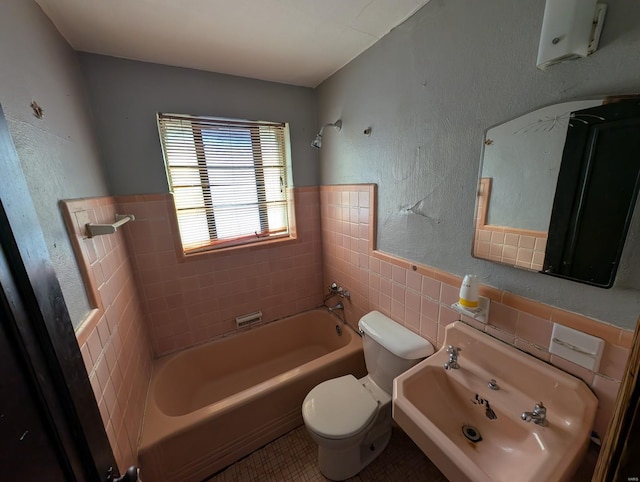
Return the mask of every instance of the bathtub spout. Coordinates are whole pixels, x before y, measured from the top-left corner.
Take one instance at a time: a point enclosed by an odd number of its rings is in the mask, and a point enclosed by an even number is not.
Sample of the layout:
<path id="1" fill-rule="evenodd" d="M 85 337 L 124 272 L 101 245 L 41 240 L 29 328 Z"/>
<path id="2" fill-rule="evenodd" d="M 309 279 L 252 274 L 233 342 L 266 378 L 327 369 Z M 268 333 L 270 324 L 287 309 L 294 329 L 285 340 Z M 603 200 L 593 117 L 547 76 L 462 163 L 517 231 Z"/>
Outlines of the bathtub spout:
<path id="1" fill-rule="evenodd" d="M 328 307 L 328 311 L 331 312 L 335 311 L 336 310 L 344 310 L 344 306 L 342 302 L 338 302 L 337 304 L 332 307 Z"/>

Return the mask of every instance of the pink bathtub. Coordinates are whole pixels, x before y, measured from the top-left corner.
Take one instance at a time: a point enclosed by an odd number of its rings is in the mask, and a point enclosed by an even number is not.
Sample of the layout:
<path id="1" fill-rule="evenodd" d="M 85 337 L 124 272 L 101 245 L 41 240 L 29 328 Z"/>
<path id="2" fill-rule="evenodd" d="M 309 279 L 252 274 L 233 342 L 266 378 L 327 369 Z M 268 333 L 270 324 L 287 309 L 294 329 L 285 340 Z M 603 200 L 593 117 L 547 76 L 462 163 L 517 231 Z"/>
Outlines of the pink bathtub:
<path id="1" fill-rule="evenodd" d="M 239 459 L 290 430 L 302 424 L 301 405 L 306 394 L 321 381 L 350 373 L 360 378 L 366 374 L 360 337 L 326 311 L 314 310 L 281 320 L 235 335 L 156 360 L 150 386 L 139 453 L 142 480 L 146 482 L 172 482 L 199 481 Z M 342 334 L 338 335 L 336 325 L 341 328 Z"/>

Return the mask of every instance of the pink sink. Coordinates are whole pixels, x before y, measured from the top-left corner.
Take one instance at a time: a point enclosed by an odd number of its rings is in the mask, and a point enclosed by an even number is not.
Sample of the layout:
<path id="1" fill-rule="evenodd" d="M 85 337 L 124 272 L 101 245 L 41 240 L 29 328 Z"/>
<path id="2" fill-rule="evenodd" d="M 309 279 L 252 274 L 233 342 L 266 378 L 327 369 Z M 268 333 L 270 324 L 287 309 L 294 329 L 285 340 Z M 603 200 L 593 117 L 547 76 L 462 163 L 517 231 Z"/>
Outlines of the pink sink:
<path id="1" fill-rule="evenodd" d="M 397 422 L 450 481 L 518 481 L 545 482 L 569 480 L 586 452 L 597 405 L 597 399 L 582 381 L 461 322 L 448 325 L 443 349 L 394 380 L 393 417 Z M 539 401 L 546 407 L 546 426 L 522 420 L 521 413 L 532 411 Z M 461 348 L 458 360 L 460 368 L 445 370 L 443 366 L 450 359 L 445 349 L 449 344 Z M 496 380 L 499 390 L 489 389 L 489 381 Z"/>

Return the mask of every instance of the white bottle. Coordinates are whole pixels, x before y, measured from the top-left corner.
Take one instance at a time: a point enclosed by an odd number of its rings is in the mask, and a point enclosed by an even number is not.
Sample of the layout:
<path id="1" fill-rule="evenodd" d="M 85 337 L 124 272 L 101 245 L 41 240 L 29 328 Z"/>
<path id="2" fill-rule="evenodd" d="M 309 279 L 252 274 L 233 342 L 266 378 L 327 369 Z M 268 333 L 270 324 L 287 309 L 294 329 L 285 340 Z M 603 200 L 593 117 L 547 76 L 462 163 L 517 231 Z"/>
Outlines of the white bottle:
<path id="1" fill-rule="evenodd" d="M 459 294 L 459 304 L 465 308 L 473 310 L 477 309 L 479 305 L 479 286 L 477 276 L 466 274 L 463 279 Z"/>

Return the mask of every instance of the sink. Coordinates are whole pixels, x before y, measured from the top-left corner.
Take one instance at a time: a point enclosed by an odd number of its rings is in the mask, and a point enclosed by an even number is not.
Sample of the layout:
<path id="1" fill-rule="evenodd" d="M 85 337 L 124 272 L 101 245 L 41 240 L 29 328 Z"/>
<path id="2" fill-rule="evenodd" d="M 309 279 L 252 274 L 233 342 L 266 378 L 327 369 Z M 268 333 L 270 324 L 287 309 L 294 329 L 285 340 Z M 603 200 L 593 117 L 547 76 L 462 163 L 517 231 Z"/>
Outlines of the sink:
<path id="1" fill-rule="evenodd" d="M 482 482 L 569 481 L 587 450 L 598 401 L 584 382 L 461 322 L 456 322 L 447 326 L 444 345 L 442 349 L 395 379 L 393 394 L 393 418 L 449 480 Z M 531 412 L 540 401 L 547 408 L 545 426 L 521 419 L 522 412 Z M 459 369 L 445 370 L 444 365 L 450 359 L 445 347 L 449 345 L 461 348 L 458 358 Z M 489 389 L 490 380 L 495 380 L 498 390 Z"/>

